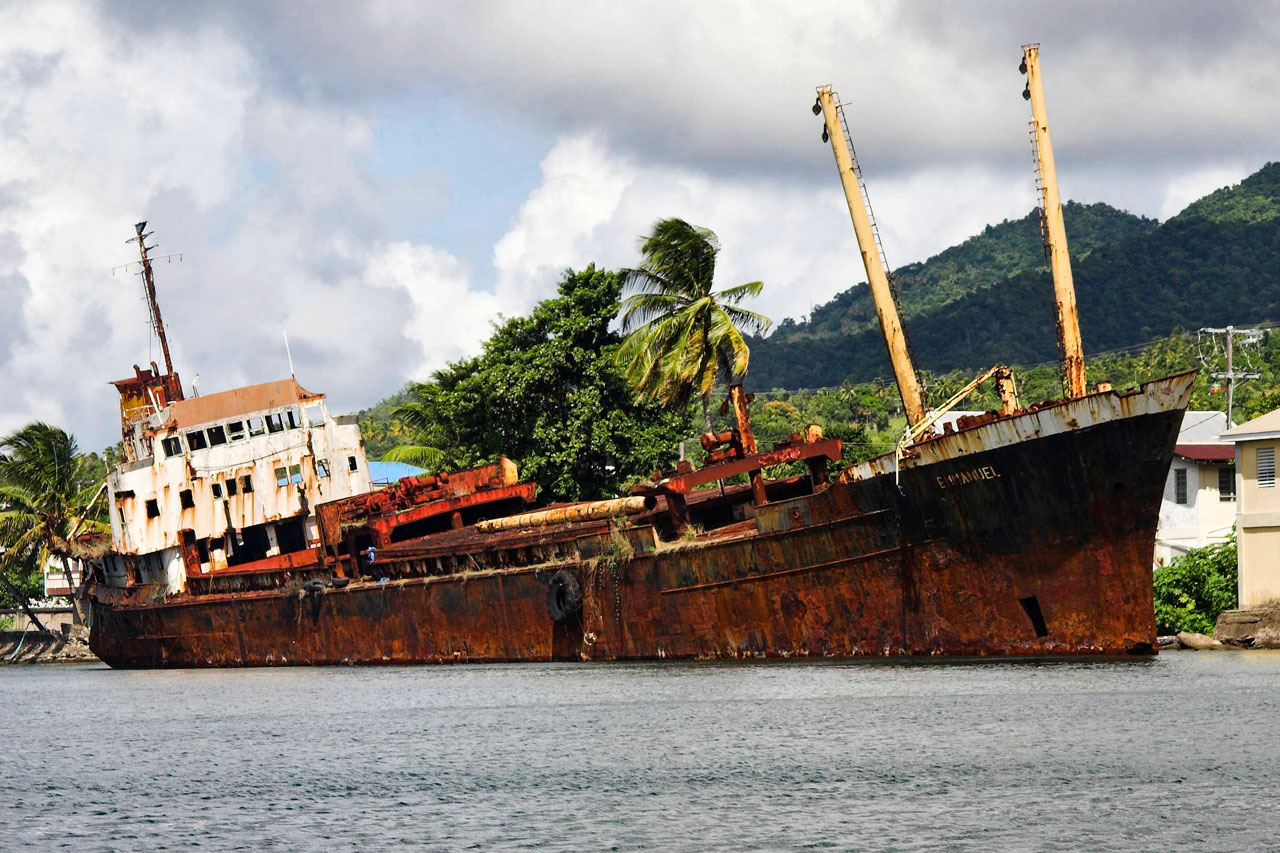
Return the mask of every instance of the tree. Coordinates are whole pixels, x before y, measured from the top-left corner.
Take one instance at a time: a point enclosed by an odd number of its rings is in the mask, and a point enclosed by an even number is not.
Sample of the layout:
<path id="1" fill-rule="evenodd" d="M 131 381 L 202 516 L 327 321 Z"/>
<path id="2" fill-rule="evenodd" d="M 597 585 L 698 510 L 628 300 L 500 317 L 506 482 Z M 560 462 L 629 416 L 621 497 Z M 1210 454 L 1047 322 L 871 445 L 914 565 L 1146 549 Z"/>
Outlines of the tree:
<path id="1" fill-rule="evenodd" d="M 706 431 L 712 431 L 710 399 L 717 382 L 739 383 L 747 372 L 750 352 L 742 333 L 762 335 L 771 325 L 769 318 L 738 306 L 743 299 L 760 294 L 763 284 L 757 280 L 714 292 L 712 286 L 719 244 L 714 232 L 677 219 L 666 219 L 656 223 L 651 234 L 639 245 L 643 260 L 639 268 L 622 270 L 625 286 L 631 292 L 622 305 L 621 328 L 628 335 L 619 351 L 620 364 L 638 396 L 682 410 L 695 395 L 701 399 Z"/>
<path id="2" fill-rule="evenodd" d="M 1221 611 L 1237 607 L 1237 548 L 1234 534 L 1228 541 L 1190 550 L 1167 565 L 1156 569 L 1153 576 L 1155 617 L 1159 634 L 1170 634 L 1182 631 L 1211 634 Z"/>
<path id="3" fill-rule="evenodd" d="M 100 483 L 89 475 L 90 461 L 79 453 L 75 438 L 58 428 L 37 421 L 0 440 L 0 545 L 4 553 L 0 557 L 0 575 L 10 596 L 25 595 L 30 589 L 12 581 L 38 571 L 55 558 L 61 563 L 69 588 L 71 583 L 70 558 L 84 554 L 76 540 L 77 534 L 102 531 L 101 521 L 91 515 Z M 29 617 L 34 615 L 24 606 Z"/>
<path id="4" fill-rule="evenodd" d="M 636 401 L 616 361 L 621 338 L 609 327 L 618 312 L 622 286 L 618 275 L 591 266 L 581 272 L 566 271 L 556 297 L 540 303 L 529 316 L 504 320 L 494 331 L 477 358 L 452 363 L 412 389 L 412 399 L 394 410 L 410 439 L 408 446 L 437 449 L 443 467 L 463 468 L 505 455 L 518 462 L 523 476 L 539 482 L 544 498 L 554 501 L 594 499 L 616 496 L 626 483 L 672 462 L 678 441 L 692 431 L 686 411 L 672 413 L 651 402 Z"/>

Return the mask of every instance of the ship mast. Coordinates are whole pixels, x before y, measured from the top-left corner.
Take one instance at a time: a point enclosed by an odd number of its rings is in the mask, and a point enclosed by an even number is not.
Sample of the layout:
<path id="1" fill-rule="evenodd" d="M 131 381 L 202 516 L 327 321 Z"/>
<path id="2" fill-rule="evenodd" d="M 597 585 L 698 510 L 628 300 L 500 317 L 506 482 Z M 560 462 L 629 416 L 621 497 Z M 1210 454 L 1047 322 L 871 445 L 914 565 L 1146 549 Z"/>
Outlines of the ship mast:
<path id="1" fill-rule="evenodd" d="M 125 242 L 138 242 L 141 259 L 142 274 L 151 321 L 160 343 L 164 360 L 166 374 L 173 374 L 173 367 L 156 293 L 151 263 L 148 252 L 150 248 L 145 245 L 146 240 L 153 232 L 144 233 L 147 222 L 143 221 L 135 224 L 136 236 Z"/>
<path id="2" fill-rule="evenodd" d="M 865 186 L 848 131 L 842 108 L 829 86 L 819 87 L 813 112 L 823 114 L 825 123 L 823 139 L 831 144 L 856 234 L 872 294 L 899 390 L 904 403 L 909 425 L 913 426 L 924 420 L 926 412 L 923 396 L 906 334 L 900 319 L 896 296 L 889 273 L 882 256 L 878 231 L 869 211 Z"/>
<path id="3" fill-rule="evenodd" d="M 1039 43 L 1023 45 L 1023 59 L 1019 70 L 1027 76 L 1027 85 L 1022 94 L 1032 106 L 1031 136 L 1040 194 L 1042 235 L 1053 275 L 1060 364 L 1065 395 L 1072 398 L 1085 395 L 1085 369 L 1071 264 L 1061 207 L 1057 178 L 1038 57 Z"/>

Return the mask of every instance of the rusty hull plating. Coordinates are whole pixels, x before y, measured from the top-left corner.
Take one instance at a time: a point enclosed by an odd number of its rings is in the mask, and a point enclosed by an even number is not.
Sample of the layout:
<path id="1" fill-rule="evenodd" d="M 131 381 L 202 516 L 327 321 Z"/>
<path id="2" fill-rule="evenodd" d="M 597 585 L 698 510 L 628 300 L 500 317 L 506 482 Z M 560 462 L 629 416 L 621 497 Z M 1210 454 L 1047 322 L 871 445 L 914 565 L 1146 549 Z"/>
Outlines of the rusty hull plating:
<path id="1" fill-rule="evenodd" d="M 100 658 L 117 667 L 899 655 L 1151 654 L 1155 652 L 1150 566 L 1159 501 L 1193 376 L 1182 373 L 1127 392 L 1103 392 L 988 418 L 915 445 L 900 463 L 891 455 L 861 463 L 828 483 L 820 475 L 766 483 L 767 503 L 754 505 L 750 486 L 681 494 L 667 477 L 656 509 L 621 520 L 583 520 L 485 534 L 469 523 L 377 548 L 372 566 L 359 550 L 335 558 L 330 549 L 312 565 L 257 575 L 276 579 L 263 589 L 252 585 L 149 599 L 146 590 L 117 591 L 94 588 L 91 645 Z M 672 535 L 677 508 L 707 527 L 698 535 Z M 491 472 L 487 489 L 513 488 Z M 780 449 L 796 458 L 815 442 Z"/>

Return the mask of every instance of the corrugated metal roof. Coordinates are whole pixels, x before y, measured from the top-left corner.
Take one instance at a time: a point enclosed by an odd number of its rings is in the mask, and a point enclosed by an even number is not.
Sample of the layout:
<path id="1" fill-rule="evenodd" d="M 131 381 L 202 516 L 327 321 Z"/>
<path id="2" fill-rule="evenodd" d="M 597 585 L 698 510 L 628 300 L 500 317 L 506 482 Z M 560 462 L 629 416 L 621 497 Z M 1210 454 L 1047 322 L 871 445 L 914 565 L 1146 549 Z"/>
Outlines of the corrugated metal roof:
<path id="1" fill-rule="evenodd" d="M 1193 444 L 1189 443 L 1175 445 L 1175 454 L 1189 460 L 1203 462 L 1218 462 L 1233 461 L 1235 453 L 1234 445 L 1229 443 L 1207 444 Z"/>
<path id="2" fill-rule="evenodd" d="M 180 430 L 261 411 L 320 400 L 324 395 L 310 392 L 302 388 L 294 378 L 258 384 L 174 402 L 170 408 L 170 419 Z"/>

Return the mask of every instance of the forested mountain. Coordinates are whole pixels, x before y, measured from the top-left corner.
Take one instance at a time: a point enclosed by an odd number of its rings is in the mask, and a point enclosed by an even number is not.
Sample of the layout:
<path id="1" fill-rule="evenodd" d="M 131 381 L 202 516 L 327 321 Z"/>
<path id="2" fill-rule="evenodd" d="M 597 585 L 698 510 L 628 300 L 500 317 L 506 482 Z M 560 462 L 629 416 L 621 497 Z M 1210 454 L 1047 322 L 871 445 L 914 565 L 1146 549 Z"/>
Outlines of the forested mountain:
<path id="1" fill-rule="evenodd" d="M 1272 163 L 1235 186 L 1211 193 L 1162 225 L 1100 205 L 1067 204 L 1065 212 L 1086 353 L 1143 343 L 1178 328 L 1247 323 L 1280 318 L 1280 164 Z M 928 370 L 975 369 L 997 363 L 1036 363 L 1056 359 L 1051 278 L 1040 250 L 1038 216 L 1034 211 L 1027 218 L 990 227 L 977 236 L 922 263 L 894 271 L 909 334 L 920 366 Z M 756 388 L 826 387 L 890 374 L 869 293 L 859 284 L 814 311 L 806 323 L 783 321 L 771 337 L 752 340 L 750 384 Z"/>

